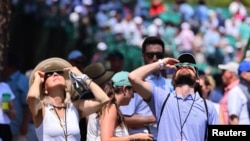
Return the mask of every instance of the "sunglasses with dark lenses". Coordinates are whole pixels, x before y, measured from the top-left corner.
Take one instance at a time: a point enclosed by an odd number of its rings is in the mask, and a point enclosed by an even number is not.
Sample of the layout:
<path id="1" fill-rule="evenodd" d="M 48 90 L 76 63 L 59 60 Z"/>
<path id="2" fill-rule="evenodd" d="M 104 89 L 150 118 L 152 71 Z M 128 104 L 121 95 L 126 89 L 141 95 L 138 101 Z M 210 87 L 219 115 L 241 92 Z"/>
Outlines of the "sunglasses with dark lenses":
<path id="1" fill-rule="evenodd" d="M 47 78 L 51 76 L 55 73 L 57 73 L 59 75 L 63 75 L 65 73 L 61 70 L 54 70 L 52 71 L 46 71 L 44 77 Z"/>
<path id="2" fill-rule="evenodd" d="M 164 55 L 163 54 L 162 52 L 148 52 L 144 54 L 150 59 L 154 59 L 153 58 L 155 55 L 157 59 L 162 59 Z"/>

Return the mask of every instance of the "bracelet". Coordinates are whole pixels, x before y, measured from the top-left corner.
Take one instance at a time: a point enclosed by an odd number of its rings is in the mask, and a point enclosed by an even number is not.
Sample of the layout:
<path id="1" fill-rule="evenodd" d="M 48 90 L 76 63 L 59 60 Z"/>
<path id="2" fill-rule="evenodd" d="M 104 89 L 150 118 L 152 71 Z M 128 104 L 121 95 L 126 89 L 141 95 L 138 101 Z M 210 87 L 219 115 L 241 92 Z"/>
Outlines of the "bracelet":
<path id="1" fill-rule="evenodd" d="M 89 85 L 88 83 L 88 88 L 90 88 L 90 86 L 93 80 L 89 78 L 90 80 Z"/>
<path id="2" fill-rule="evenodd" d="M 160 70 L 163 70 L 164 68 L 164 64 L 162 60 L 163 59 L 159 59 L 158 61 L 160 65 Z"/>
<path id="3" fill-rule="evenodd" d="M 85 74 L 84 74 L 80 76 L 82 81 L 82 82 L 86 83 L 86 80 L 90 78 Z"/>

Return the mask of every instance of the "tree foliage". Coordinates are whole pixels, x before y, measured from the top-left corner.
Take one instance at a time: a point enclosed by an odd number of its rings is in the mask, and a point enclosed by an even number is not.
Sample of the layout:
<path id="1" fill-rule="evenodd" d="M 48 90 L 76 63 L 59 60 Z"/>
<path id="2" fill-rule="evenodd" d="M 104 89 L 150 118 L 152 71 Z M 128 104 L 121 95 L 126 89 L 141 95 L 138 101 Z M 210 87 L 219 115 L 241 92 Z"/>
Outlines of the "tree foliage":
<path id="1" fill-rule="evenodd" d="M 9 29 L 10 17 L 11 11 L 10 4 L 10 0 L 1 0 L 0 3 L 0 82 L 2 78 L 2 72 L 4 64 L 4 60 L 6 55 L 5 54 L 8 47 L 9 39 Z"/>

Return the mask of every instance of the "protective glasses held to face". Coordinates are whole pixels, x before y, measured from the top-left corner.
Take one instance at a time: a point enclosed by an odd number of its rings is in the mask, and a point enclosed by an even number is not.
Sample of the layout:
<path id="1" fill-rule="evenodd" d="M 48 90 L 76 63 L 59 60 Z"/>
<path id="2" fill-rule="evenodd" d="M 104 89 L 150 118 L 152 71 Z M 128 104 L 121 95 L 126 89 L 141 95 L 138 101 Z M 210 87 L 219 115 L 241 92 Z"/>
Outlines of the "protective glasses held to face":
<path id="1" fill-rule="evenodd" d="M 45 80 L 49 77 L 53 75 L 55 73 L 62 76 L 64 75 L 64 71 L 62 70 L 54 70 L 52 71 L 46 71 L 44 76 Z"/>

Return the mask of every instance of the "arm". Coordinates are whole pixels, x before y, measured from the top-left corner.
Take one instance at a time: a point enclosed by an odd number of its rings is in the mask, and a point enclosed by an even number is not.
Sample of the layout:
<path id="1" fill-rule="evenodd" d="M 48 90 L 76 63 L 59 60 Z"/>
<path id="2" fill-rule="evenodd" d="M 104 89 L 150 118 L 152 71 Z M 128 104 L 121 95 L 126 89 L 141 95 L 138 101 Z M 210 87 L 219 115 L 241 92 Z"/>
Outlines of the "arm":
<path id="1" fill-rule="evenodd" d="M 151 98 L 151 93 L 152 89 L 149 82 L 146 82 L 145 79 L 147 76 L 155 72 L 160 70 L 161 66 L 163 68 L 161 69 L 166 69 L 168 67 L 173 68 L 176 66 L 171 66 L 178 62 L 179 61 L 173 58 L 165 58 L 163 59 L 162 60 L 162 65 L 159 61 L 146 65 L 142 66 L 136 69 L 129 74 L 129 80 L 131 83 L 134 89 L 144 100 L 149 101 Z"/>
<path id="2" fill-rule="evenodd" d="M 83 100 L 85 99 L 75 101 L 74 103 L 77 108 L 81 111 L 81 116 L 84 117 L 99 110 L 101 107 L 109 101 L 109 97 L 107 95 L 103 90 L 101 87 L 100 87 L 94 82 L 90 79 L 89 79 L 87 75 L 83 74 L 77 67 L 70 67 L 65 69 L 72 72 L 77 76 L 81 76 L 85 78 L 81 79 L 85 82 L 82 83 L 85 83 L 89 88 L 93 94 L 95 98 L 96 99 L 90 100 Z"/>
<path id="3" fill-rule="evenodd" d="M 238 116 L 234 115 L 231 115 L 229 119 L 229 124 L 232 125 L 238 125 L 239 124 L 239 120 Z"/>
<path id="4" fill-rule="evenodd" d="M 151 134 L 143 133 L 135 134 L 127 136 L 116 137 L 114 134 L 115 129 L 117 126 L 117 110 L 115 105 L 113 104 L 112 103 L 111 107 L 105 109 L 105 113 L 100 117 L 100 124 L 101 140 L 104 141 L 127 141 L 142 140 L 146 140 L 150 141 L 153 140 L 153 136 Z"/>
<path id="5" fill-rule="evenodd" d="M 135 114 L 136 115 L 128 116 L 124 116 L 125 118 L 126 125 L 130 128 L 137 128 L 142 127 L 146 124 L 152 124 L 156 123 L 156 120 L 154 116 L 143 116 Z"/>
<path id="6" fill-rule="evenodd" d="M 244 104 L 243 101 L 245 100 L 240 98 L 242 94 L 244 98 L 245 97 L 244 93 L 240 90 L 235 88 L 230 91 L 229 90 L 228 97 L 228 112 L 229 120 L 229 124 L 234 125 L 238 125 L 239 123 L 239 113 L 243 110 L 248 110 L 244 108 L 242 108 Z"/>
<path id="7" fill-rule="evenodd" d="M 44 81 L 42 75 L 41 77 L 42 72 L 40 71 L 36 71 L 38 72 L 35 72 L 34 82 L 32 84 L 29 89 L 27 97 L 27 101 L 32 115 L 33 115 L 33 117 L 37 116 L 39 108 L 40 110 L 41 108 L 40 95 L 40 91 L 42 88 L 42 86 L 41 86 L 43 82 Z"/>
<path id="8" fill-rule="evenodd" d="M 42 88 L 42 84 L 44 80 L 43 77 L 44 73 L 40 71 L 36 71 L 34 75 L 35 75 L 34 80 L 29 89 L 27 96 L 27 100 L 29 108 L 30 111 L 27 111 L 28 110 L 27 108 L 26 113 L 27 113 L 31 112 L 34 122 L 35 126 L 37 127 L 42 121 L 42 116 L 37 116 L 42 113 L 42 103 L 40 99 L 41 92 L 40 91 Z"/>
<path id="9" fill-rule="evenodd" d="M 105 104 L 109 101 L 109 98 L 105 92 L 94 82 L 90 79 L 87 79 L 86 82 L 88 84 L 90 89 L 95 97 L 95 99 L 91 100 L 81 100 L 75 101 L 79 103 L 79 107 L 80 111 L 82 111 L 81 117 L 82 115 L 82 117 L 86 117 L 86 116 L 97 111 Z"/>

